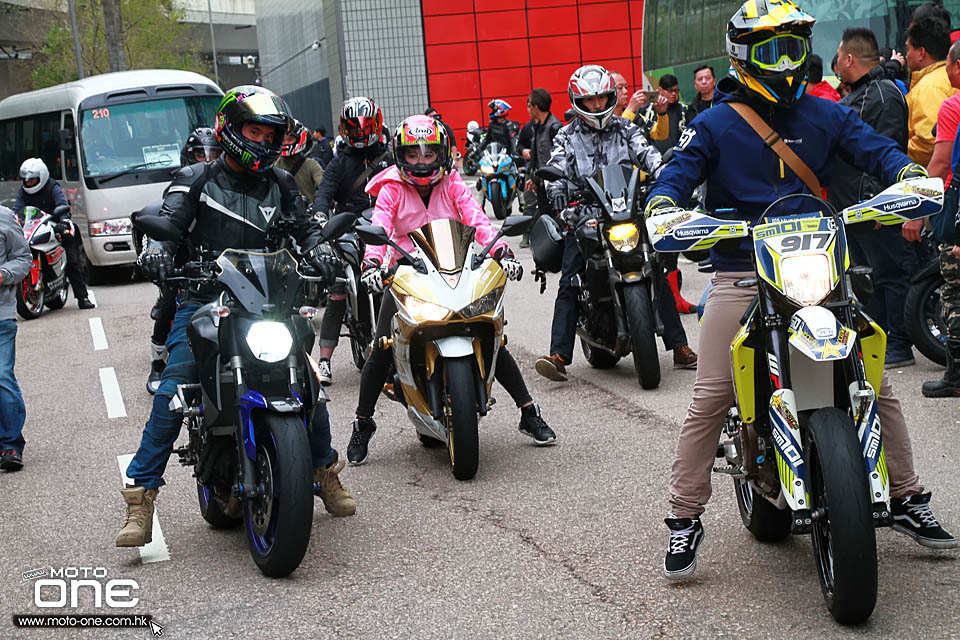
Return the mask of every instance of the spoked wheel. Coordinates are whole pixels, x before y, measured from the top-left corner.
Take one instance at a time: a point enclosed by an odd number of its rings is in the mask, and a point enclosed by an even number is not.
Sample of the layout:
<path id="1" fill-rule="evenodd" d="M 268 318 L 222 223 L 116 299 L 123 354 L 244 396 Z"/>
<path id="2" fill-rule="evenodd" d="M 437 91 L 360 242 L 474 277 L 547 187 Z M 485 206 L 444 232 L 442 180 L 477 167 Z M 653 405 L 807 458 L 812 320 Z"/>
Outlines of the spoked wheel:
<path id="1" fill-rule="evenodd" d="M 847 414 L 834 407 L 815 411 L 809 420 L 809 437 L 805 449 L 809 472 L 809 488 L 813 521 L 812 532 L 814 553 L 824 599 L 832 616 L 839 624 L 857 624 L 867 620 L 875 607 L 877 591 L 877 561 L 875 531 L 871 511 L 865 467 L 853 423 Z"/>
<path id="2" fill-rule="evenodd" d="M 633 361 L 639 382 L 644 389 L 653 389 L 659 385 L 661 377 L 659 359 L 655 339 L 654 319 L 650 296 L 646 285 L 642 282 L 624 286 L 623 291 L 624 304 L 626 317 L 631 336 Z"/>
<path id="3" fill-rule="evenodd" d="M 447 418 L 448 442 L 448 451 L 453 474 L 459 480 L 467 480 L 474 477 L 478 468 L 479 447 L 478 428 L 478 416 L 475 399 L 474 372 L 472 357 L 444 359 L 443 363 L 446 386 L 445 391 L 445 398 L 449 412 Z"/>
<path id="4" fill-rule="evenodd" d="M 43 271 L 39 264 L 39 259 L 35 256 L 30 273 L 21 282 L 17 289 L 17 313 L 26 320 L 36 319 L 41 315 L 45 300 Z M 32 282 L 35 276 L 36 282 Z"/>
<path id="5" fill-rule="evenodd" d="M 758 540 L 762 542 L 779 542 L 791 534 L 791 511 L 787 509 L 782 510 L 777 508 L 754 490 L 747 480 L 734 478 L 734 487 L 739 511 L 744 527 Z"/>
<path id="6" fill-rule="evenodd" d="M 944 283 L 944 278 L 937 273 L 937 277 L 931 277 L 916 283 L 908 290 L 905 300 L 904 319 L 904 327 L 912 342 L 923 355 L 939 365 L 946 365 L 946 329 L 943 317 L 940 291 Z"/>
<path id="7" fill-rule="evenodd" d="M 586 360 L 592 367 L 600 369 L 607 369 L 615 366 L 620 358 L 602 349 L 593 347 L 581 338 L 580 341 L 582 351 Z"/>
<path id="8" fill-rule="evenodd" d="M 45 304 L 47 308 L 54 310 L 60 309 L 64 307 L 67 301 L 69 289 L 65 283 L 64 286 L 60 289 L 51 297 L 45 297 Z"/>
<path id="9" fill-rule="evenodd" d="M 251 555 L 264 575 L 276 578 L 287 576 L 298 567 L 307 549 L 311 531 L 314 503 L 310 449 L 304 428 L 297 415 L 255 414 L 256 468 L 260 491 L 257 497 L 245 501 L 244 515 Z"/>

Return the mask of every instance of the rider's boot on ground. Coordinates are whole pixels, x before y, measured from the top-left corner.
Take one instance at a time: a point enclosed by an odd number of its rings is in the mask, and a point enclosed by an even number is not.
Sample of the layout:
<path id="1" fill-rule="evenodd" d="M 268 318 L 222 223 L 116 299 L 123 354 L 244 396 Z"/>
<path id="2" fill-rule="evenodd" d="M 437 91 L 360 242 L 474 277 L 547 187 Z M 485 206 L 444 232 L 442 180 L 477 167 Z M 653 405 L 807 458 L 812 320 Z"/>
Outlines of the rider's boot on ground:
<path id="1" fill-rule="evenodd" d="M 337 517 L 352 516 L 356 510 L 356 504 L 354 499 L 351 495 L 343 486 L 339 478 L 339 474 L 345 466 L 345 462 L 339 459 L 338 453 L 334 450 L 334 459 L 328 466 L 315 468 L 314 475 L 314 494 L 321 498 L 327 511 L 332 515 Z"/>
<path id="2" fill-rule="evenodd" d="M 922 386 L 922 394 L 926 397 L 953 397 L 960 396 L 960 339 L 948 339 L 946 344 L 947 360 L 947 365 L 942 379 L 934 381 L 925 382 Z"/>
<path id="3" fill-rule="evenodd" d="M 122 490 L 122 494 L 127 505 L 125 524 L 118 534 L 116 540 L 116 547 L 140 547 L 152 541 L 152 525 L 154 509 L 154 504 L 158 494 L 158 489 L 145 489 L 141 487 L 129 487 Z"/>

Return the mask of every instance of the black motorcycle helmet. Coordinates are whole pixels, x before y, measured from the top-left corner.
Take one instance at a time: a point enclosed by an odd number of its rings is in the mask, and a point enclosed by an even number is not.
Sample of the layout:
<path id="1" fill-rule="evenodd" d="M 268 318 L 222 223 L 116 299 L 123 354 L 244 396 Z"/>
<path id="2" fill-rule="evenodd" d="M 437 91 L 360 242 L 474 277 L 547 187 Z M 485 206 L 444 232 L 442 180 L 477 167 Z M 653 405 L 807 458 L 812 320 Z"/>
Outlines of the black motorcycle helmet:
<path id="1" fill-rule="evenodd" d="M 198 127 L 189 135 L 185 144 L 181 152 L 180 161 L 182 166 L 186 166 L 200 162 L 209 162 L 217 159 L 222 151 L 218 143 L 215 131 L 209 127 Z"/>
<path id="2" fill-rule="evenodd" d="M 261 172 L 269 170 L 280 156 L 283 137 L 289 127 L 292 116 L 286 103 L 272 91 L 258 86 L 246 85 L 233 88 L 226 93 L 219 106 L 216 122 L 216 133 L 218 141 L 224 152 L 230 155 L 236 162 L 250 171 Z M 244 137 L 241 133 L 244 122 L 252 122 L 275 128 L 275 133 L 273 142 L 255 142 Z"/>

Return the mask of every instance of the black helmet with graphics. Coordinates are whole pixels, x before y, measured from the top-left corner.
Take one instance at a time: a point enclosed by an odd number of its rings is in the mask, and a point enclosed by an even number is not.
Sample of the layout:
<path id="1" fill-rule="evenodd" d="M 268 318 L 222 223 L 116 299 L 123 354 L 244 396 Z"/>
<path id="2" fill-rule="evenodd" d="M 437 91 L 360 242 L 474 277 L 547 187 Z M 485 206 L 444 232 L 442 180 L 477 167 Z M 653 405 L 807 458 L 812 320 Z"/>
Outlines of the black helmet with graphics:
<path id="1" fill-rule="evenodd" d="M 234 87 L 226 93 L 221 102 L 216 116 L 216 131 L 217 139 L 224 151 L 238 163 L 251 171 L 261 172 L 269 170 L 280 155 L 283 136 L 288 129 L 292 117 L 286 104 L 281 98 L 271 91 L 262 87 L 250 85 Z M 253 142 L 241 134 L 243 126 L 247 121 L 274 128 L 275 132 L 272 141 Z"/>
<path id="2" fill-rule="evenodd" d="M 726 36 L 726 48 L 731 64 L 731 75 L 751 94 L 776 106 L 791 107 L 805 92 L 808 58 L 812 51 L 811 35 L 815 18 L 806 13 L 790 0 L 747 0 L 729 20 Z"/>
<path id="3" fill-rule="evenodd" d="M 182 167 L 200 162 L 209 162 L 217 159 L 221 153 L 221 149 L 218 143 L 216 133 L 211 127 L 199 127 L 191 132 L 181 152 L 180 160 Z"/>

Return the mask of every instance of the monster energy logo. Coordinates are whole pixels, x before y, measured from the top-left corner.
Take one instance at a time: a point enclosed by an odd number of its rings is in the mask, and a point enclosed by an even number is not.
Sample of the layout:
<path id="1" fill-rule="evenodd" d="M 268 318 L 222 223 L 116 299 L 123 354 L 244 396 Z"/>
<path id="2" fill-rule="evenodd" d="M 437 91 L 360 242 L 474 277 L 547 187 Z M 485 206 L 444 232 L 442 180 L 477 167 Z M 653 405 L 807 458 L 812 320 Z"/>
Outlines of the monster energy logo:
<path id="1" fill-rule="evenodd" d="M 248 163 L 252 161 L 253 157 L 251 153 L 247 151 L 244 151 L 241 157 L 241 161 L 244 163 Z"/>

